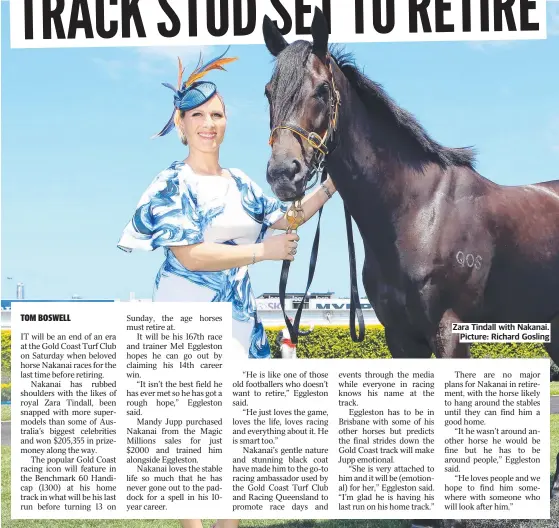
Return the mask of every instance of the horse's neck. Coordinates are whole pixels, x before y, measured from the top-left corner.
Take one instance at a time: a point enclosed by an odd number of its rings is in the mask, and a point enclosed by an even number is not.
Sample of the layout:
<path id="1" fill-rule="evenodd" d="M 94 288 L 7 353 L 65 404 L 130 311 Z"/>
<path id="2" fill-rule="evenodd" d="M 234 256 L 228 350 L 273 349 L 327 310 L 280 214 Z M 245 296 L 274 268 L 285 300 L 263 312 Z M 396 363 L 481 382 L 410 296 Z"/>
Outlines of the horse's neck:
<path id="1" fill-rule="evenodd" d="M 405 184 L 409 175 L 409 169 L 397 161 L 375 147 L 375 139 L 382 131 L 375 128 L 375 124 L 370 118 L 364 105 L 352 91 L 347 81 L 344 77 L 339 84 L 346 95 L 342 100 L 342 110 L 340 114 L 340 142 L 337 149 L 332 154 L 328 163 L 331 176 L 348 210 L 354 219 L 367 246 L 376 253 L 380 252 L 388 258 L 396 258 L 395 247 L 396 232 L 393 220 L 398 208 L 406 202 L 409 186 Z"/>

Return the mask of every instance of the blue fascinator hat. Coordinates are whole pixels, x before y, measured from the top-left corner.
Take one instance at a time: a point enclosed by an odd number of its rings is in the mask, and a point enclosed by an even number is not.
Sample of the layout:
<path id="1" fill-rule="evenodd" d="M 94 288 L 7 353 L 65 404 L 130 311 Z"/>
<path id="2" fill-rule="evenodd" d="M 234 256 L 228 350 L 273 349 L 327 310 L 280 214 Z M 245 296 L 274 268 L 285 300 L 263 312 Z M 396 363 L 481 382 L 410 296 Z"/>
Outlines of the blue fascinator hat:
<path id="1" fill-rule="evenodd" d="M 225 71 L 224 65 L 237 60 L 237 58 L 226 58 L 224 57 L 229 49 L 229 46 L 223 54 L 202 65 L 202 58 L 201 53 L 197 67 L 190 75 L 186 81 L 182 82 L 184 71 L 181 59 L 178 57 L 178 64 L 179 68 L 177 88 L 168 83 L 161 83 L 166 87 L 170 89 L 174 92 L 174 110 L 168 122 L 159 133 L 152 138 L 166 136 L 175 126 L 175 116 L 177 112 L 193 109 L 203 104 L 207 101 L 217 92 L 217 88 L 215 84 L 210 81 L 200 81 L 209 71 L 217 69 Z"/>

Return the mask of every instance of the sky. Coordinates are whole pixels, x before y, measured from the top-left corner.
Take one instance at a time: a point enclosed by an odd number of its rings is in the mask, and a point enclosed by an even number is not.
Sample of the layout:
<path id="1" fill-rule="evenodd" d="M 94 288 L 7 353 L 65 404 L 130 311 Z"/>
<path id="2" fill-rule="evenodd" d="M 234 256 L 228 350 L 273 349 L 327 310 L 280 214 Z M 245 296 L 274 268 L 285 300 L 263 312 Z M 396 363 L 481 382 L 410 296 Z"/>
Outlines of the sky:
<path id="1" fill-rule="evenodd" d="M 177 55 L 181 56 L 188 72 L 196 65 L 200 48 L 105 48 L 22 50 L 9 48 L 9 3 L 2 0 L 1 45 L 1 133 L 1 298 L 15 298 L 16 282 L 24 282 L 28 299 L 68 299 L 74 294 L 93 299 L 128 299 L 131 291 L 138 298 L 151 298 L 154 278 L 163 260 L 162 251 L 124 253 L 115 246 L 139 199 L 153 178 L 173 161 L 186 158 L 187 152 L 174 133 L 155 140 L 149 138 L 163 127 L 172 110 L 172 93 L 160 83 L 176 83 Z M 398 104 L 414 114 L 435 140 L 447 146 L 476 146 L 478 172 L 503 186 L 559 179 L 559 2 L 548 2 L 548 39 L 539 41 L 426 43 L 347 44 L 346 48 L 369 77 L 382 84 Z M 228 127 L 220 155 L 221 166 L 241 168 L 271 196 L 264 174 L 270 153 L 268 107 L 263 88 L 271 76 L 273 61 L 265 46 L 233 46 L 228 53 L 240 59 L 226 67 L 228 72 L 212 72 L 207 79 L 215 81 L 227 104 Z M 338 195 L 324 207 L 321 229 L 321 244 L 312 292 L 332 291 L 341 298 L 349 295 L 349 269 L 343 205 Z M 308 264 L 317 218 L 300 229 L 301 240 L 296 260 L 292 263 L 287 290 L 291 292 L 305 291 Z M 278 291 L 281 262 L 264 262 L 250 268 L 254 294 Z M 365 296 L 360 279 L 364 253 L 358 231 L 354 228 L 360 295 Z M 211 58 L 225 48 L 204 48 L 204 57 Z"/>

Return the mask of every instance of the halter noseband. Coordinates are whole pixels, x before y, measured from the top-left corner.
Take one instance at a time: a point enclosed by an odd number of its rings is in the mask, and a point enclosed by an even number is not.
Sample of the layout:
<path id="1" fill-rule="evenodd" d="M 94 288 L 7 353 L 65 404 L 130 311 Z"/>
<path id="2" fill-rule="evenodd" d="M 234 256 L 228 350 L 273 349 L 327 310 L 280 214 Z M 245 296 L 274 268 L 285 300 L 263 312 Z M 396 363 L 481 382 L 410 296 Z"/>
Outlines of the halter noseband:
<path id="1" fill-rule="evenodd" d="M 330 55 L 328 53 L 327 60 L 331 81 L 329 123 L 327 128 L 322 136 L 313 131 L 308 131 L 296 124 L 292 123 L 281 124 L 272 129 L 269 140 L 269 145 L 272 146 L 274 142 L 274 134 L 277 130 L 284 129 L 289 130 L 307 141 L 314 150 L 310 171 L 312 175 L 311 182 L 323 172 L 325 157 L 331 152 L 327 144 L 331 139 L 337 128 L 338 110 L 341 103 L 339 91 L 336 88 L 331 63 Z M 304 215 L 301 203 L 301 197 L 293 202 L 286 215 L 289 227 L 288 231 L 295 231 L 304 222 Z M 303 194 L 304 195 L 309 185 L 309 179 L 306 179 Z"/>

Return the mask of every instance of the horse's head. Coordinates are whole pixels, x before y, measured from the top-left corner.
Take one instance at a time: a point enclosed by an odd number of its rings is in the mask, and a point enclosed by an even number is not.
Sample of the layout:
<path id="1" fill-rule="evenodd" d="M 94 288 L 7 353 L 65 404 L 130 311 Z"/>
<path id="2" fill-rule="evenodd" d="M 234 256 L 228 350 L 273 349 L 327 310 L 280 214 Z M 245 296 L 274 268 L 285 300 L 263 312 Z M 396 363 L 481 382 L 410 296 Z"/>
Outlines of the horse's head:
<path id="1" fill-rule="evenodd" d="M 270 119 L 272 154 L 267 166 L 267 180 L 275 194 L 283 201 L 290 201 L 302 197 L 314 166 L 327 151 L 327 146 L 321 143 L 321 139 L 327 140 L 337 118 L 337 93 L 334 85 L 328 50 L 328 25 L 323 13 L 316 8 L 311 29 L 313 42 L 297 41 L 289 45 L 274 23 L 266 15 L 263 25 L 264 38 L 268 49 L 277 59 L 273 75 L 265 90 L 270 106 Z"/>

